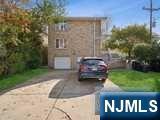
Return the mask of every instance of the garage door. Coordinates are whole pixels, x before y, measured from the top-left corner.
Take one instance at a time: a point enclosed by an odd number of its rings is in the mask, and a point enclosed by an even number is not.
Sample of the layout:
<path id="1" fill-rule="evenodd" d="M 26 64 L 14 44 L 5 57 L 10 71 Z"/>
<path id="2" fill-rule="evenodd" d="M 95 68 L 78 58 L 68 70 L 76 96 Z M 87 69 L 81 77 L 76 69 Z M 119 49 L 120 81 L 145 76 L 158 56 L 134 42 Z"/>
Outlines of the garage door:
<path id="1" fill-rule="evenodd" d="M 71 62 L 70 57 L 55 57 L 54 63 L 55 69 L 71 69 Z"/>

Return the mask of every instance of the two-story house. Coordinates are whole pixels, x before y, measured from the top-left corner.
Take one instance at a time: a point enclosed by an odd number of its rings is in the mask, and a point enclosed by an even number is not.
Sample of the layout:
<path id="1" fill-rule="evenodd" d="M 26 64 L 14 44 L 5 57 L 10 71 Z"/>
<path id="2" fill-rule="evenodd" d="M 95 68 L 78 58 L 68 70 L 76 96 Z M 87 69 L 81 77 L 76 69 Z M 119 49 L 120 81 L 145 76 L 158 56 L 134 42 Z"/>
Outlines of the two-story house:
<path id="1" fill-rule="evenodd" d="M 107 30 L 107 18 L 105 17 L 66 17 L 65 22 L 52 25 L 49 26 L 49 31 L 48 29 L 49 34 L 48 39 L 48 64 L 50 68 L 59 69 L 76 69 L 77 67 L 77 63 L 81 57 L 91 57 L 100 56 L 101 52 L 101 46 L 102 42 L 101 42 L 104 35 L 106 34 Z"/>

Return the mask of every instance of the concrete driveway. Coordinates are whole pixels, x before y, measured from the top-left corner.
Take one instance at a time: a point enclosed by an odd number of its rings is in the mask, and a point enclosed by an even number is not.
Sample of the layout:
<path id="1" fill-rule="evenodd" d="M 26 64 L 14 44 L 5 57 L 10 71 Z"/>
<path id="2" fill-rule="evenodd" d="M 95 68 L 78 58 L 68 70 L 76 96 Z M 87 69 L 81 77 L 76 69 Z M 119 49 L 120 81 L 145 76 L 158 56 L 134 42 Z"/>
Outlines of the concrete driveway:
<path id="1" fill-rule="evenodd" d="M 101 91 L 121 91 L 121 89 L 108 80 L 103 84 L 97 81 L 91 81 L 77 82 L 77 73 L 74 71 L 52 71 L 47 74 L 33 79 L 21 85 L 17 86 L 11 90 L 6 92 L 0 93 L 0 120 L 99 120 L 99 114 L 98 116 L 99 111 L 98 94 Z"/>

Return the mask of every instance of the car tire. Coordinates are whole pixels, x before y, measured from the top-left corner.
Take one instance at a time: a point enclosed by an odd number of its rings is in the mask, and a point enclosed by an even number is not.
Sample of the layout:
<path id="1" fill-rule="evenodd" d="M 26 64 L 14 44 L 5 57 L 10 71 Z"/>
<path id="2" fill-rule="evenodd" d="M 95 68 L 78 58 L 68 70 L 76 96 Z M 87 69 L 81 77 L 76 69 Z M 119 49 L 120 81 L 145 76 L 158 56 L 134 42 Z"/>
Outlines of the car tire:
<path id="1" fill-rule="evenodd" d="M 106 79 L 102 79 L 101 82 L 104 83 L 105 83 Z"/>
<path id="2" fill-rule="evenodd" d="M 78 80 L 80 83 L 83 79 L 82 78 L 78 78 Z"/>

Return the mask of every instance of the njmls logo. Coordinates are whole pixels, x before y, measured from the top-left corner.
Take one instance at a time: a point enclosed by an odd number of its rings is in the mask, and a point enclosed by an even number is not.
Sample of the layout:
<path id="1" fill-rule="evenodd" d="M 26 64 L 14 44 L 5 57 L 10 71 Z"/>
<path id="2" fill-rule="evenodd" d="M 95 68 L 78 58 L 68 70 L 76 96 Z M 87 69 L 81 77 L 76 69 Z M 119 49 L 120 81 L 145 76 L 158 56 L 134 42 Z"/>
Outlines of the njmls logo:
<path id="1" fill-rule="evenodd" d="M 147 111 L 153 112 L 157 112 L 158 110 L 157 101 L 155 100 L 150 100 L 149 102 L 150 108 L 149 106 L 148 110 L 146 110 L 142 109 L 142 100 L 133 100 L 132 102 L 129 100 L 120 100 L 120 106 L 115 106 L 115 102 L 117 101 L 113 100 L 112 99 L 111 103 L 107 100 L 105 100 L 105 112 L 110 112 L 108 111 L 115 112 L 149 112 Z"/>
<path id="2" fill-rule="evenodd" d="M 159 108 L 160 110 L 160 94 L 156 93 L 149 93 L 139 92 L 135 93 L 131 92 L 114 93 L 108 92 L 106 93 L 101 93 L 100 96 L 100 116 L 101 120 L 140 120 L 160 120 L 160 113 Z"/>

